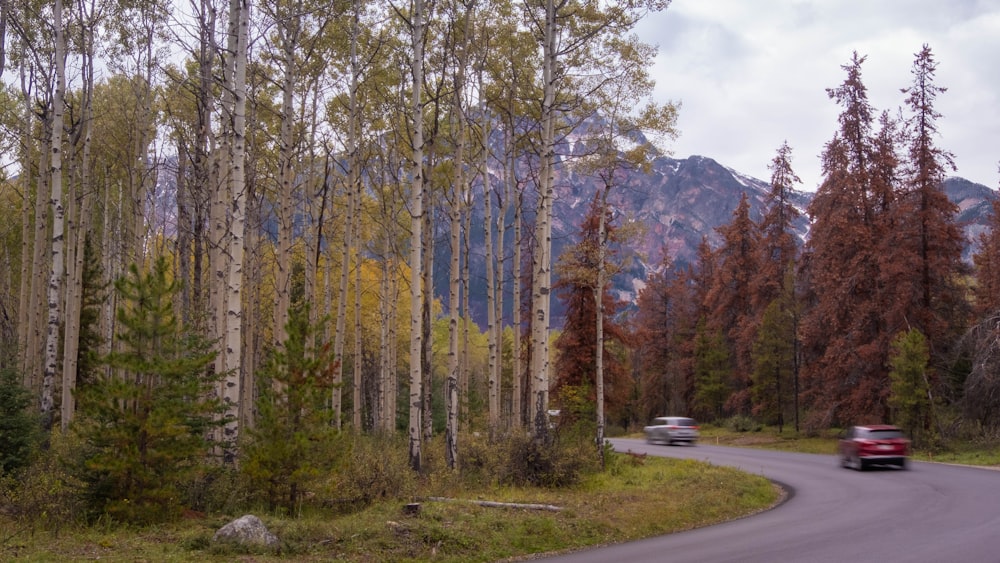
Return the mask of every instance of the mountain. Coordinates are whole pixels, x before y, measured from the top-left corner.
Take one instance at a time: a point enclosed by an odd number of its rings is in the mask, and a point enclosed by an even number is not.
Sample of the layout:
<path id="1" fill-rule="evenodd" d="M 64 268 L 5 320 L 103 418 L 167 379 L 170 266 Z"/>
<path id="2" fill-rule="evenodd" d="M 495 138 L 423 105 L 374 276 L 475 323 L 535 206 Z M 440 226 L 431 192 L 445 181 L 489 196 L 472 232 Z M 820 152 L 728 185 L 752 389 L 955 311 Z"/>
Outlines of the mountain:
<path id="1" fill-rule="evenodd" d="M 675 263 L 686 264 L 696 262 L 697 248 L 704 235 L 714 249 L 722 242 L 716 228 L 730 222 L 743 193 L 747 193 L 753 220 L 760 220 L 770 189 L 769 183 L 740 173 L 710 158 L 696 155 L 683 159 L 659 157 L 648 173 L 633 172 L 625 177 L 620 188 L 615 190 L 609 201 L 620 214 L 647 226 L 646 236 L 635 245 L 636 265 L 631 271 L 614 281 L 614 289 L 620 298 L 629 301 L 633 300 L 651 268 L 660 263 L 665 248 Z M 569 244 L 575 241 L 577 232 L 597 187 L 593 179 L 569 175 L 557 181 L 554 209 L 553 252 L 556 257 Z M 979 236 L 988 226 L 997 192 L 984 185 L 953 176 L 943 183 L 946 194 L 960 209 L 956 219 L 966 233 L 967 243 L 963 257 L 970 262 Z M 793 227 L 802 242 L 808 236 L 809 224 L 805 211 L 814 194 L 809 192 L 792 191 L 792 203 L 803 212 Z M 554 307 L 552 320 L 559 325 L 561 311 Z"/>

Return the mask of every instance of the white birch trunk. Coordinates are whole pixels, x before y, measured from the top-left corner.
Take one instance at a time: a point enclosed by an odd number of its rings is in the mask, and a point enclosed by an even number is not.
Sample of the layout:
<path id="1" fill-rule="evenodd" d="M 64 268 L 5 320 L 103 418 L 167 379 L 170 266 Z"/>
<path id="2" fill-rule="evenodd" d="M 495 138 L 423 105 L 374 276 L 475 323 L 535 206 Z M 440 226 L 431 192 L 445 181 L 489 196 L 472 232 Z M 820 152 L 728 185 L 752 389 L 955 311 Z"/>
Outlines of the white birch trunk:
<path id="1" fill-rule="evenodd" d="M 246 85 L 248 49 L 248 34 L 250 5 L 248 0 L 231 0 L 231 31 L 237 34 L 233 71 L 233 103 L 231 155 L 229 177 L 231 184 L 231 218 L 229 253 L 230 257 L 226 285 L 225 373 L 222 398 L 226 409 L 227 420 L 223 433 L 230 455 L 235 455 L 235 446 L 239 432 L 242 373 L 242 289 L 246 196 L 245 173 Z"/>
<path id="2" fill-rule="evenodd" d="M 545 436 L 548 427 L 549 371 L 549 359 L 548 340 L 550 317 L 551 263 L 551 228 L 554 173 L 554 137 L 556 42 L 555 6 L 553 0 L 547 0 L 546 5 L 546 15 L 542 40 L 543 47 L 542 76 L 543 83 L 541 155 L 533 262 L 531 337 L 531 363 L 533 424 L 532 431 L 535 436 Z"/>
<path id="3" fill-rule="evenodd" d="M 62 195 L 62 149 L 64 109 L 66 42 L 65 34 L 63 29 L 62 0 L 55 0 L 53 11 L 53 23 L 55 30 L 55 69 L 56 83 L 52 102 L 53 114 L 51 132 L 50 182 L 51 194 L 49 204 L 52 210 L 51 263 L 51 272 L 48 285 L 48 309 L 43 381 L 41 399 L 41 412 L 44 428 L 50 429 L 53 422 L 54 394 L 54 384 L 58 369 L 58 347 L 60 323 L 63 315 L 60 305 L 60 295 L 64 272 L 64 211 Z"/>
<path id="4" fill-rule="evenodd" d="M 351 79 L 349 97 L 347 142 L 348 162 L 347 209 L 341 256 L 341 266 L 336 315 L 335 314 L 336 330 L 334 336 L 334 358 L 335 362 L 334 385 L 332 392 L 332 404 L 336 428 L 341 428 L 342 413 L 344 349 L 345 345 L 346 312 L 350 267 L 352 225 L 355 211 L 355 184 L 359 182 L 358 170 L 358 115 L 357 96 L 359 69 L 357 53 L 357 38 L 359 31 L 359 1 L 352 2 L 350 58 Z"/>
<path id="5" fill-rule="evenodd" d="M 412 180 L 410 199 L 411 228 L 410 251 L 410 341 L 409 354 L 410 358 L 409 423 L 409 459 L 411 468 L 417 471 L 421 470 L 422 420 L 422 359 L 423 339 L 422 314 L 423 293 L 422 289 L 423 202 L 423 104 L 421 94 L 423 79 L 424 0 L 414 0 L 412 20 L 412 121 L 413 128 L 411 172 Z"/>

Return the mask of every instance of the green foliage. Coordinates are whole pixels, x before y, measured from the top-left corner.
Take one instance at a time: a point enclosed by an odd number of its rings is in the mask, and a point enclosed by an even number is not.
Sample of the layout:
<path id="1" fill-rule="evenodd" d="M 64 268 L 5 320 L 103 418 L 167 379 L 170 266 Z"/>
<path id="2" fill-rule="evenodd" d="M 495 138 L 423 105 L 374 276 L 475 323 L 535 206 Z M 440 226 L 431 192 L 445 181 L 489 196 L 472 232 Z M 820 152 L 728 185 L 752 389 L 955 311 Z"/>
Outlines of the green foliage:
<path id="1" fill-rule="evenodd" d="M 907 432 L 916 445 L 922 445 L 926 440 L 925 431 L 930 428 L 931 414 L 931 404 L 928 393 L 927 368 L 930 357 L 927 341 L 922 333 L 915 328 L 900 334 L 893 340 L 890 361 L 892 368 L 889 375 L 891 383 L 891 392 L 888 403 L 892 410 L 895 422 Z"/>
<path id="2" fill-rule="evenodd" d="M 20 384 L 18 374 L 12 369 L 0 369 L 0 475 L 12 474 L 27 466 L 30 460 L 30 456 L 40 437 L 40 427 L 38 419 L 29 410 L 32 400 L 32 394 Z"/>
<path id="3" fill-rule="evenodd" d="M 792 314 L 784 307 L 781 299 L 776 299 L 769 304 L 765 311 L 753 350 L 754 371 L 752 392 L 755 415 L 762 418 L 766 424 L 777 424 L 780 428 L 785 422 L 784 415 L 788 400 L 792 395 L 792 381 L 794 365 L 794 328 Z"/>
<path id="4" fill-rule="evenodd" d="M 283 347 L 275 351 L 258 375 L 258 395 L 255 425 L 247 431 L 249 439 L 244 446 L 241 470 L 253 486 L 261 492 L 272 510 L 279 507 L 292 511 L 305 495 L 311 482 L 329 471 L 341 456 L 342 445 L 332 418 L 333 412 L 327 404 L 333 387 L 335 360 L 329 345 L 318 347 L 313 345 L 318 327 L 309 324 L 309 310 L 307 306 L 291 312 L 286 326 L 288 337 Z"/>
<path id="5" fill-rule="evenodd" d="M 85 240 L 84 251 L 84 266 L 82 274 L 82 288 L 78 343 L 77 386 L 84 386 L 93 380 L 100 364 L 99 349 L 104 340 L 99 325 L 101 310 L 107 298 L 106 292 L 108 284 L 104 280 L 104 275 L 100 259 L 96 256 L 92 238 L 88 235 Z"/>
<path id="6" fill-rule="evenodd" d="M 722 335 L 718 332 L 710 333 L 703 320 L 698 325 L 694 351 L 695 359 L 695 381 L 696 387 L 694 400 L 700 418 L 715 419 L 722 417 L 724 404 L 729 395 L 729 389 L 726 382 L 731 370 L 729 354 Z"/>
<path id="7" fill-rule="evenodd" d="M 57 427 L 49 437 L 48 446 L 32 457 L 31 463 L 16 475 L 10 474 L 0 476 L 0 504 L 3 508 L 3 513 L 29 526 L 58 531 L 61 527 L 78 520 L 84 511 L 79 492 L 81 485 L 72 474 L 75 461 L 79 459 L 80 443 L 73 435 L 63 435 Z"/>
<path id="8" fill-rule="evenodd" d="M 207 373 L 214 355 L 207 341 L 179 330 L 172 306 L 177 287 L 168 277 L 168 263 L 162 257 L 155 262 L 151 272 L 143 274 L 133 265 L 128 276 L 115 283 L 122 304 L 117 313 L 119 350 L 101 359 L 110 371 L 96 377 L 90 385 L 79 389 L 77 418 L 72 430 L 82 439 L 80 475 L 91 512 L 118 520 L 141 523 L 167 520 L 180 513 L 182 506 L 178 487 L 192 476 L 209 451 L 207 436 L 218 418 L 219 402 L 210 398 L 216 379 Z"/>

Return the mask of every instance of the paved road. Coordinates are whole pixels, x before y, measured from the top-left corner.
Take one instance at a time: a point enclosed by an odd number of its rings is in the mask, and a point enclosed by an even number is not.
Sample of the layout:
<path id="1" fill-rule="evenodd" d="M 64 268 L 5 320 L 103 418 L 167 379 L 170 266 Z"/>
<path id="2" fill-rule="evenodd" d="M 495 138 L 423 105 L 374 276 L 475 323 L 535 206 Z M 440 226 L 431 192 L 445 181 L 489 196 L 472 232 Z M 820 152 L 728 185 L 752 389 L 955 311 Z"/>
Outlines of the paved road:
<path id="1" fill-rule="evenodd" d="M 841 468 L 834 455 L 816 455 L 733 448 L 700 444 L 694 447 L 653 445 L 634 439 L 614 439 L 615 450 L 701 460 L 734 467 L 778 481 L 788 488 L 792 496 L 777 508 L 755 516 L 695 530 L 545 559 L 550 562 L 596 563 L 687 562 L 707 563 L 726 562 L 905 562 L 1000 562 L 1000 471 L 911 461 L 909 470 L 877 469 L 861 472 Z"/>

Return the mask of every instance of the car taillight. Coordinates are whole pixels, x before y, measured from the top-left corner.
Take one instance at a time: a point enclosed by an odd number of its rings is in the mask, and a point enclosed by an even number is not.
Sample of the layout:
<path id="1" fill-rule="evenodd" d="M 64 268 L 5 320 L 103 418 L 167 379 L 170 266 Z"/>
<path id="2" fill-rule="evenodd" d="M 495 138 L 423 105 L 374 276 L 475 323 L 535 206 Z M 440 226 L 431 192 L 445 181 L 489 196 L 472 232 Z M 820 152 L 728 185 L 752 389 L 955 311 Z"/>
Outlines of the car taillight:
<path id="1" fill-rule="evenodd" d="M 672 430 L 677 429 L 678 429 L 678 426 L 670 425 L 668 425 L 667 428 Z"/>

